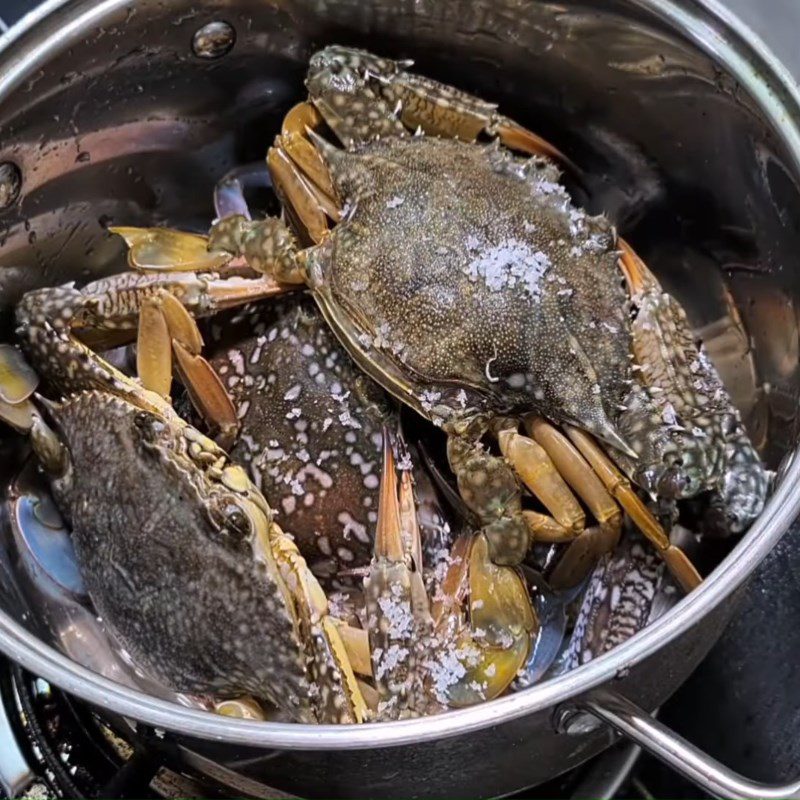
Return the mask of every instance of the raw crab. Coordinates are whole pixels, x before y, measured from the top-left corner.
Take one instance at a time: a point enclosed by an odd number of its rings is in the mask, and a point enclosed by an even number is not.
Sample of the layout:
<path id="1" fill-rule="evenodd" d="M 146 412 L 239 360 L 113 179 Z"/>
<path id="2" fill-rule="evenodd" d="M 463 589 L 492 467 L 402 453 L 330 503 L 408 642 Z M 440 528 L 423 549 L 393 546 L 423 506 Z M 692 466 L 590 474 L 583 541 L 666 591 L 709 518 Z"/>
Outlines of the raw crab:
<path id="1" fill-rule="evenodd" d="M 351 588 L 372 557 L 374 531 L 377 515 L 383 427 L 397 429 L 396 403 L 354 365 L 310 299 L 296 293 L 273 303 L 256 303 L 213 317 L 205 329 L 210 366 L 218 375 L 235 408 L 239 428 L 229 451 L 232 461 L 245 467 L 255 486 L 270 499 L 278 524 L 291 533 L 314 575 L 328 588 Z M 442 515 L 429 477 L 415 462 L 414 474 L 424 546 L 431 552 L 450 544 L 449 527 Z M 186 402 L 177 406 L 182 415 L 192 414 Z"/>
<path id="2" fill-rule="evenodd" d="M 182 692 L 222 696 L 248 693 L 267 700 L 300 721 L 356 722 L 426 711 L 488 699 L 505 690 L 527 656 L 537 624 L 525 586 L 514 570 L 490 563 L 482 537 L 463 543 L 453 558 L 462 579 L 452 579 L 437 596 L 445 610 L 433 617 L 428 637 L 415 636 L 428 623 L 427 600 L 416 596 L 413 612 L 415 639 L 427 657 L 427 673 L 392 650 L 389 662 L 383 662 L 374 642 L 394 645 L 398 609 L 405 609 L 403 574 L 417 571 L 421 560 L 410 475 L 398 496 L 392 454 L 384 434 L 384 482 L 376 525 L 375 556 L 368 571 L 367 595 L 376 603 L 364 631 L 331 616 L 326 597 L 291 538 L 273 521 L 271 508 L 241 467 L 233 465 L 218 446 L 179 417 L 165 398 L 116 370 L 77 338 L 77 331 L 96 342 L 130 338 L 137 325 L 142 334 L 142 309 L 154 301 L 172 344 L 190 377 L 206 372 L 194 363 L 196 324 L 177 297 L 197 314 L 209 313 L 235 300 L 273 292 L 263 280 L 229 279 L 223 284 L 190 276 L 124 274 L 76 289 L 71 285 L 29 292 L 17 306 L 18 334 L 26 353 L 59 401 L 29 400 L 37 380 L 15 349 L 4 347 L 0 359 L 5 419 L 30 432 L 34 450 L 48 475 L 58 507 L 71 524 L 79 563 L 95 607 L 138 663 L 168 685 Z M 449 664 L 444 688 L 431 694 L 429 675 L 437 663 Z M 138 362 L 146 367 L 154 352 L 147 331 L 140 338 Z M 222 704 L 223 713 L 252 713 L 247 698 Z M 375 688 L 357 680 L 354 669 L 369 676 L 376 663 Z M 479 615 L 461 610 L 468 599 L 483 610 Z M 479 619 L 481 636 L 473 635 Z"/>
<path id="3" fill-rule="evenodd" d="M 75 549 L 93 604 L 137 662 L 164 683 L 186 693 L 225 695 L 247 692 L 270 700 L 295 719 L 360 722 L 366 712 L 342 639 L 327 612 L 325 597 L 293 543 L 272 520 L 271 509 L 240 466 L 232 465 L 220 447 L 182 420 L 167 401 L 104 362 L 75 337 L 74 331 L 86 326 L 96 313 L 113 320 L 112 330 L 119 331 L 133 303 L 136 317 L 154 282 L 146 278 L 138 295 L 128 274 L 77 290 L 70 286 L 29 292 L 17 306 L 18 332 L 25 351 L 58 400 L 39 400 L 29 409 L 31 443 L 50 481 L 56 503 L 72 527 Z M 191 289 L 207 301 L 214 288 L 195 282 Z M 14 367 L 5 377 L 5 384 L 23 373 Z"/>
<path id="4" fill-rule="evenodd" d="M 577 583 L 600 553 L 613 547 L 620 533 L 620 504 L 652 542 L 686 590 L 701 578 L 638 497 L 625 475 L 666 504 L 707 493 L 721 523 L 739 532 L 761 511 L 767 489 L 766 474 L 713 367 L 695 344 L 684 313 L 603 217 L 591 217 L 574 205 L 558 181 L 558 152 L 478 99 L 406 71 L 407 64 L 340 47 L 329 47 L 312 57 L 307 82 L 310 103 L 293 108 L 267 159 L 276 188 L 305 249 L 281 220 L 221 219 L 210 234 L 210 256 L 226 252 L 283 283 L 307 284 L 334 331 L 363 370 L 402 401 L 442 426 L 449 436 L 449 458 L 465 501 L 479 516 L 495 562 L 517 564 L 533 541 L 573 541 L 553 578 L 560 586 Z M 552 515 L 523 512 L 515 473 Z M 504 458 L 494 455 L 480 441 L 488 432 L 496 438 Z M 583 500 L 598 523 L 590 528 L 573 492 Z M 339 149 L 319 134 L 328 128 L 345 147 Z M 563 434 L 542 421 L 542 416 L 560 424 Z M 507 148 L 535 154 L 525 161 Z M 519 434 L 521 419 L 529 436 Z"/>
<path id="5" fill-rule="evenodd" d="M 397 427 L 391 400 L 355 366 L 322 319 L 313 303 L 302 297 L 292 296 L 274 303 L 253 304 L 211 322 L 208 361 L 220 377 L 236 408 L 240 428 L 230 451 L 231 460 L 245 467 L 256 486 L 269 498 L 279 524 L 293 534 L 296 543 L 315 575 L 327 584 L 343 571 L 368 566 L 373 550 L 373 533 L 377 517 L 383 426 Z"/>

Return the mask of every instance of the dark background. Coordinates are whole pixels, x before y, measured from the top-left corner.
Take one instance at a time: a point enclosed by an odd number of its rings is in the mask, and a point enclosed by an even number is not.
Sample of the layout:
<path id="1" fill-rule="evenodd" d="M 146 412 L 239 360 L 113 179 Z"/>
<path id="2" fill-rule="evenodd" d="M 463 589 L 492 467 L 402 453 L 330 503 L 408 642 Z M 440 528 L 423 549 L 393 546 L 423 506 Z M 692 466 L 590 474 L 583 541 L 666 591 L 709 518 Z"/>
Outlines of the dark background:
<path id="1" fill-rule="evenodd" d="M 5 30 L 5 27 L 9 26 L 15 22 L 27 10 L 33 7 L 36 3 L 31 0 L 0 0 L 0 30 Z"/>

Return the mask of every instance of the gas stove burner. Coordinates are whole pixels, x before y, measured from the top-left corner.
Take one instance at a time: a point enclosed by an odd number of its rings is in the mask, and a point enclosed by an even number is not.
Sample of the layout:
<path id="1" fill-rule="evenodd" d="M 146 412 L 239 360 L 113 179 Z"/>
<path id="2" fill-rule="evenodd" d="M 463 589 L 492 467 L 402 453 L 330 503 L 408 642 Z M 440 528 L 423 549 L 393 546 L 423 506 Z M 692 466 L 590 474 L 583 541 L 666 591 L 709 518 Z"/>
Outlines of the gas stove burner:
<path id="1" fill-rule="evenodd" d="M 49 798 L 130 798 L 217 797 L 189 778 L 171 771 L 164 766 L 165 758 L 153 740 L 160 739 L 154 730 L 141 726 L 135 731 L 123 720 L 101 720 L 88 707 L 4 659 L 0 666 L 0 797 Z"/>

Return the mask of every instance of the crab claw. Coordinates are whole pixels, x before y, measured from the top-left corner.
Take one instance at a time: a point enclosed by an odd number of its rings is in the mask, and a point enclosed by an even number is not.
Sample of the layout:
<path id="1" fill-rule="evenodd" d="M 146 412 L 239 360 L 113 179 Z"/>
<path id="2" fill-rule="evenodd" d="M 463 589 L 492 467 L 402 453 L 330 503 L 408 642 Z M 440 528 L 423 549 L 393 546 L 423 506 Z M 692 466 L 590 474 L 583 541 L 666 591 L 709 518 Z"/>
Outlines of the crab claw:
<path id="1" fill-rule="evenodd" d="M 34 416 L 35 410 L 33 405 L 29 399 L 17 404 L 10 404 L 0 400 L 0 418 L 10 426 L 19 432 L 23 433 L 27 433 L 31 428 L 34 423 Z"/>
<path id="2" fill-rule="evenodd" d="M 367 716 L 367 708 L 352 666 L 346 645 L 341 636 L 339 627 L 328 614 L 328 604 L 324 591 L 311 572 L 293 541 L 271 522 L 269 546 L 294 602 L 294 611 L 301 636 L 307 644 L 308 669 L 318 688 L 318 695 L 315 704 L 317 718 L 319 722 L 350 723 L 363 722 Z"/>
<path id="3" fill-rule="evenodd" d="M 425 701 L 420 672 L 418 668 L 421 644 L 430 636 L 432 622 L 418 564 L 414 570 L 403 537 L 404 516 L 408 528 L 408 498 L 404 497 L 405 514 L 401 509 L 394 458 L 389 437 L 384 430 L 384 453 L 374 554 L 364 585 L 374 677 L 381 701 L 377 713 L 384 718 L 397 719 L 421 708 Z M 405 532 L 414 535 L 414 529 Z"/>
<path id="4" fill-rule="evenodd" d="M 488 543 L 484 535 L 478 535 L 472 543 L 469 558 L 469 591 L 470 625 L 459 632 L 454 650 L 458 665 L 453 671 L 461 674 L 444 688 L 450 707 L 463 707 L 495 698 L 505 691 L 525 664 L 538 623 L 524 583 L 515 569 L 494 564 L 489 557 Z M 442 669 L 434 672 L 442 678 Z M 447 666 L 446 660 L 438 665 Z"/>
<path id="5" fill-rule="evenodd" d="M 382 701 L 378 709 L 379 718 L 396 718 L 437 708 L 466 706 L 497 697 L 509 686 L 525 662 L 539 625 L 525 584 L 515 569 L 495 564 L 490 557 L 487 536 L 460 536 L 451 547 L 448 567 L 430 604 L 422 581 L 420 530 L 415 517 L 410 477 L 405 472 L 398 493 L 397 478 L 389 437 L 384 435 L 384 458 L 374 556 L 365 585 L 373 674 Z"/>
<path id="6" fill-rule="evenodd" d="M 242 719 L 261 721 L 265 721 L 267 718 L 262 707 L 254 698 L 247 696 L 242 696 L 237 698 L 228 699 L 215 703 L 214 708 L 215 713 L 225 716 Z"/>
<path id="7" fill-rule="evenodd" d="M 128 256 L 129 265 L 134 269 L 146 271 L 212 271 L 220 269 L 232 259 L 230 255 L 221 251 L 208 252 L 208 237 L 166 228 L 110 227 L 109 231 L 122 237 L 129 247 Z"/>
<path id="8" fill-rule="evenodd" d="M 24 433 L 29 431 L 33 425 L 35 410 L 30 398 L 40 382 L 38 376 L 16 347 L 2 343 L 0 347 L 0 418 L 16 430 Z"/>
<path id="9" fill-rule="evenodd" d="M 38 375 L 24 358 L 18 348 L 8 344 L 0 344 L 0 400 L 7 404 L 16 405 L 21 403 L 29 398 L 37 388 L 39 381 Z"/>

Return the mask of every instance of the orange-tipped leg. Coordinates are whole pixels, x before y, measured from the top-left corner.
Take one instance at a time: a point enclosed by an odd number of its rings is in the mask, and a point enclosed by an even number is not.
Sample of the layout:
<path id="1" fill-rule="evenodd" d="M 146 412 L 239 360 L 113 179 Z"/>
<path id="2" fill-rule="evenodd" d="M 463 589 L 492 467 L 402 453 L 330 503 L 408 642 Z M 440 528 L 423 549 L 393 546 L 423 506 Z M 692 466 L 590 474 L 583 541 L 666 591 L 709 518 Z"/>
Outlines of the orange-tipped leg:
<path id="1" fill-rule="evenodd" d="M 663 528 L 636 493 L 628 480 L 611 461 L 587 433 L 571 426 L 566 426 L 567 435 L 588 462 L 604 484 L 611 495 L 617 500 L 639 529 L 652 543 L 684 590 L 688 592 L 697 587 L 702 582 L 702 578 L 686 556 L 679 548 L 670 544 L 669 538 Z"/>
<path id="2" fill-rule="evenodd" d="M 395 464 L 389 436 L 384 431 L 384 454 L 374 546 L 374 554 L 364 586 L 374 678 L 381 700 L 381 717 L 391 719 L 397 719 L 423 707 L 425 702 L 421 671 L 417 670 L 420 647 L 430 632 L 431 620 L 420 572 L 412 570 L 404 542 L 403 524 Z M 421 591 L 424 607 L 416 605 Z"/>
<path id="3" fill-rule="evenodd" d="M 196 409 L 210 426 L 219 430 L 223 446 L 232 444 L 238 425 L 236 410 L 220 379 L 205 359 L 200 355 L 202 339 L 194 319 L 180 302 L 165 289 L 141 304 L 137 350 L 137 370 L 144 387 L 168 399 L 172 380 L 173 352 L 177 370 Z"/>
<path id="4" fill-rule="evenodd" d="M 619 263 L 627 281 L 629 294 L 634 298 L 643 292 L 659 288 L 658 281 L 643 261 L 628 243 L 622 237 L 618 237 L 617 244 L 621 253 Z"/>
<path id="5" fill-rule="evenodd" d="M 552 160 L 560 167 L 569 171 L 572 175 L 579 176 L 581 171 L 573 162 L 558 149 L 543 138 L 505 117 L 501 117 L 493 126 L 491 130 L 497 135 L 502 144 L 510 149 L 529 154 L 543 156 Z"/>

